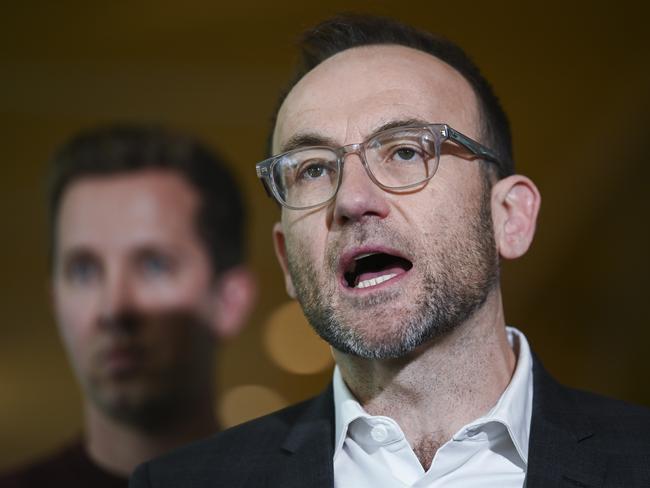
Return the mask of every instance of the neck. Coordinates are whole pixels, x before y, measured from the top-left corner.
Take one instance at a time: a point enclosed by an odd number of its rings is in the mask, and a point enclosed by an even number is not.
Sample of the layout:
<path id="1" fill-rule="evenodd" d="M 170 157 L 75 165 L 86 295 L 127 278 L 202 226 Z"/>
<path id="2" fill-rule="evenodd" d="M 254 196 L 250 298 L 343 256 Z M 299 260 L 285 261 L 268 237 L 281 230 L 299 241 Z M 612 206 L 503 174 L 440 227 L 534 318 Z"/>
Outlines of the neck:
<path id="1" fill-rule="evenodd" d="M 85 447 L 90 457 L 103 468 L 115 474 L 127 477 L 131 474 L 137 465 L 163 454 L 175 448 L 214 433 L 217 427 L 211 399 L 207 400 L 193 409 L 185 412 L 176 421 L 169 422 L 161 431 L 151 432 L 131 425 L 127 425 L 107 415 L 88 400 L 85 405 Z"/>
<path id="2" fill-rule="evenodd" d="M 507 386 L 514 371 L 516 358 L 507 340 L 500 294 L 496 289 L 481 309 L 469 320 L 444 337 L 423 345 L 408 357 L 389 360 L 368 360 L 333 351 L 345 382 L 367 412 L 373 415 L 389 416 L 399 424 L 423 465 L 428 468 L 438 447 L 448 440 L 464 425 L 486 413 L 496 402 Z"/>

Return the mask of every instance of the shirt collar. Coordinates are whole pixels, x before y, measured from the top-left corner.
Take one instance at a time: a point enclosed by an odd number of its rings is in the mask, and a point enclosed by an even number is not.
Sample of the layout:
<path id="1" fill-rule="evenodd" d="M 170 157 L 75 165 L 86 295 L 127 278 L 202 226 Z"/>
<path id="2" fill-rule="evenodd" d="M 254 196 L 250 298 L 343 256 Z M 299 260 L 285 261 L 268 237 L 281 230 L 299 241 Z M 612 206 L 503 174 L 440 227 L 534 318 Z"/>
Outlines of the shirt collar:
<path id="1" fill-rule="evenodd" d="M 491 422 L 495 422 L 504 426 L 520 457 L 526 464 L 528 457 L 528 443 L 532 410 L 532 395 L 533 391 L 532 374 L 532 358 L 529 345 L 523 333 L 514 327 L 506 327 L 507 337 L 517 357 L 516 367 L 510 382 L 493 408 L 483 416 L 471 422 L 459 430 L 458 434 L 479 428 Z M 334 459 L 342 448 L 351 423 L 358 418 L 373 418 L 363 408 L 356 399 L 345 383 L 337 365 L 333 374 L 333 388 L 335 412 L 335 444 Z"/>
<path id="2" fill-rule="evenodd" d="M 335 411 L 335 444 L 334 459 L 342 447 L 346 437 L 349 425 L 358 418 L 365 417 L 371 417 L 362 407 L 353 395 L 343 380 L 338 364 L 334 369 L 333 378 L 333 391 Z"/>
<path id="3" fill-rule="evenodd" d="M 529 345 L 524 334 L 516 328 L 506 327 L 507 338 L 517 357 L 516 367 L 510 382 L 493 408 L 483 416 L 469 423 L 464 429 L 469 430 L 479 428 L 491 422 L 495 422 L 504 426 L 508 433 L 510 438 L 523 462 L 527 464 L 528 456 L 528 444 L 532 411 L 533 380 L 532 375 L 532 357 Z"/>

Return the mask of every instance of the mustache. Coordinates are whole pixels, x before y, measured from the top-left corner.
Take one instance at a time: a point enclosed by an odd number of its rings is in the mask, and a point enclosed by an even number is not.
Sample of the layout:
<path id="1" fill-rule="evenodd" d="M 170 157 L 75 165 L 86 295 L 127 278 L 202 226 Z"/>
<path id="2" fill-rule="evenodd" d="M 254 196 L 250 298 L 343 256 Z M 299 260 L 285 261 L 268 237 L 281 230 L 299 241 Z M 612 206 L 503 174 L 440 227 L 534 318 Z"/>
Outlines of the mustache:
<path id="1" fill-rule="evenodd" d="M 203 322 L 195 311 L 187 308 L 180 307 L 161 310 L 154 310 L 150 311 L 131 309 L 125 309 L 118 312 L 100 316 L 98 320 L 99 327 L 110 335 L 123 336 L 127 337 L 133 335 L 137 335 L 138 331 L 144 328 L 154 327 L 193 326 L 203 325 Z"/>
<path id="2" fill-rule="evenodd" d="M 88 345 L 95 361 L 101 361 L 111 354 L 117 352 L 143 356 L 149 353 L 152 347 L 159 347 L 172 340 L 181 340 L 190 336 L 206 344 L 211 343 L 212 337 L 209 324 L 193 309 L 179 308 L 152 311 L 134 310 L 124 310 L 112 315 L 98 318 L 100 331 L 94 343 Z M 195 332 L 190 333 L 187 329 L 191 329 Z"/>
<path id="3" fill-rule="evenodd" d="M 409 255 L 413 255 L 414 244 L 414 240 L 413 236 L 405 236 L 384 222 L 376 219 L 365 221 L 352 223 L 340 231 L 336 238 L 329 243 L 326 249 L 326 263 L 330 269 L 336 269 L 343 249 L 347 249 L 351 247 L 360 247 L 368 243 L 381 244 L 385 246 L 397 249 Z"/>

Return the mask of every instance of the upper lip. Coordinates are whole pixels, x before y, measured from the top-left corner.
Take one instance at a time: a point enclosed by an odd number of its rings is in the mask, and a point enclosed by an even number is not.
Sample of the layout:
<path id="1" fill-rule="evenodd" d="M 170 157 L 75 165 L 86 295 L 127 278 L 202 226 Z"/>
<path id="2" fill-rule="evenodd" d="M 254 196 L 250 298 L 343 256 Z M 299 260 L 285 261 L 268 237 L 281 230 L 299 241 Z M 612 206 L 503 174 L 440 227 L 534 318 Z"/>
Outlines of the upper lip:
<path id="1" fill-rule="evenodd" d="M 101 358 L 108 360 L 119 357 L 136 357 L 140 356 L 143 352 L 143 348 L 136 344 L 112 344 L 104 349 L 101 353 Z"/>

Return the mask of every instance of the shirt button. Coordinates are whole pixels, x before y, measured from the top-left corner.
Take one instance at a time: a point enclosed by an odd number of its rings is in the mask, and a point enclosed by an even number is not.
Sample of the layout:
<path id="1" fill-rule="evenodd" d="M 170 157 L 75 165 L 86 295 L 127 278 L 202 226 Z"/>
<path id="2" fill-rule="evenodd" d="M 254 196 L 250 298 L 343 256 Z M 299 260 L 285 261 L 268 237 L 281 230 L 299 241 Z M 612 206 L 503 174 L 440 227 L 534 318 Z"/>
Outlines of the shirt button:
<path id="1" fill-rule="evenodd" d="M 388 437 L 388 431 L 386 427 L 382 425 L 378 425 L 378 426 L 373 427 L 370 434 L 373 440 L 379 443 L 386 441 Z"/>

